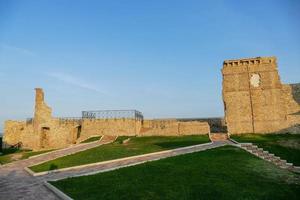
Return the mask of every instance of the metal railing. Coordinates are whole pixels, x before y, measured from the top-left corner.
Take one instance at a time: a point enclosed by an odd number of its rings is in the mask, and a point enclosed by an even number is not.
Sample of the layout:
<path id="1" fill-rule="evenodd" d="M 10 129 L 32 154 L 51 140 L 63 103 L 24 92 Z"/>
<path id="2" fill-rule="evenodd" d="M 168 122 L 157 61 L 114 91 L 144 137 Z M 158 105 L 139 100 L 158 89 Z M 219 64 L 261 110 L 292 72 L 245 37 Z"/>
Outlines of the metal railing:
<path id="1" fill-rule="evenodd" d="M 97 110 L 95 111 L 82 111 L 82 118 L 95 119 L 128 119 L 143 120 L 143 116 L 141 112 L 136 110 Z"/>

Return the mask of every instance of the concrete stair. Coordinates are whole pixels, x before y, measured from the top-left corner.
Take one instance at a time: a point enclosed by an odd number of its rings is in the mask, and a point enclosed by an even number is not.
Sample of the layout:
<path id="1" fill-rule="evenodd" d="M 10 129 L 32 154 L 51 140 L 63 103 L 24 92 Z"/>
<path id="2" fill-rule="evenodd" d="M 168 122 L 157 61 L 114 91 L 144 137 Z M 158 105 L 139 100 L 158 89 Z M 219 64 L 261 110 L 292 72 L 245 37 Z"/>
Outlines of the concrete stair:
<path id="1" fill-rule="evenodd" d="M 228 140 L 228 136 L 227 133 L 210 133 L 209 136 L 211 141 L 215 142 L 216 141 L 224 141 Z"/>
<path id="2" fill-rule="evenodd" d="M 292 171 L 298 171 L 298 167 L 295 167 L 292 163 L 288 163 L 287 161 L 282 159 L 279 157 L 272 154 L 267 151 L 265 151 L 257 146 L 251 143 L 241 143 L 239 144 L 241 148 L 261 158 L 274 164 L 279 167 L 284 169 L 288 169 Z"/>

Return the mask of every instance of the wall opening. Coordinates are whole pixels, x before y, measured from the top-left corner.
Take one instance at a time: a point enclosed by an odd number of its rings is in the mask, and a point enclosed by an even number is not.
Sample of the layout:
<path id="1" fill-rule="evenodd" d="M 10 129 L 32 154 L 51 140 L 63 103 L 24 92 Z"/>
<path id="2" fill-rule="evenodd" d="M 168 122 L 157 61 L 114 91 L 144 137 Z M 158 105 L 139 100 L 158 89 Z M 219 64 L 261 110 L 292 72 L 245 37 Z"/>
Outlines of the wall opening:
<path id="1" fill-rule="evenodd" d="M 81 134 L 81 129 L 82 129 L 81 125 L 75 127 L 74 128 L 71 134 L 73 135 L 71 135 L 72 139 L 72 143 L 75 144 L 78 138 L 80 138 Z"/>
<path id="2" fill-rule="evenodd" d="M 49 145 L 49 138 L 50 128 L 48 127 L 42 127 L 40 141 L 40 147 L 43 148 L 48 147 Z"/>
<path id="3" fill-rule="evenodd" d="M 80 126 L 78 126 L 77 128 L 77 132 L 76 135 L 77 133 L 76 138 L 77 140 L 80 136 L 81 134 L 81 131 L 82 127 Z"/>

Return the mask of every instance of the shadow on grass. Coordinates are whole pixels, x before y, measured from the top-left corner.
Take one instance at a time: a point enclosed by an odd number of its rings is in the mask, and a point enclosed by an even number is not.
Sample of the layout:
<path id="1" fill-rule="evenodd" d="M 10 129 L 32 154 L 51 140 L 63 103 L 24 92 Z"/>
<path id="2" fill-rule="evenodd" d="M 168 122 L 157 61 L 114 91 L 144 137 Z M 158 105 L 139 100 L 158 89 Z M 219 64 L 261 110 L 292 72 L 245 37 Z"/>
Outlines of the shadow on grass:
<path id="1" fill-rule="evenodd" d="M 18 152 L 20 152 L 20 150 L 16 148 L 6 148 L 8 149 L 3 149 L 2 151 L 2 155 L 12 154 Z"/>
<path id="2" fill-rule="evenodd" d="M 54 164 L 51 164 L 49 168 L 49 170 L 53 170 L 58 169 L 58 166 Z"/>

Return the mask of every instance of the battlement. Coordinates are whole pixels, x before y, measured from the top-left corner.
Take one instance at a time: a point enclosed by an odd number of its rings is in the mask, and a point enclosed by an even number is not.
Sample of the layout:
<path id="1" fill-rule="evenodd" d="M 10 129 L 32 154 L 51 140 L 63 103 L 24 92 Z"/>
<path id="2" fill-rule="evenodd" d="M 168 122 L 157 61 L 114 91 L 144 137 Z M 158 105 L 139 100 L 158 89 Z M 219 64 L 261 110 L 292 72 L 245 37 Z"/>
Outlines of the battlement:
<path id="1" fill-rule="evenodd" d="M 244 58 L 240 59 L 226 60 L 223 62 L 223 67 L 241 66 L 250 65 L 270 64 L 276 64 L 276 57 L 256 57 L 254 58 Z"/>

